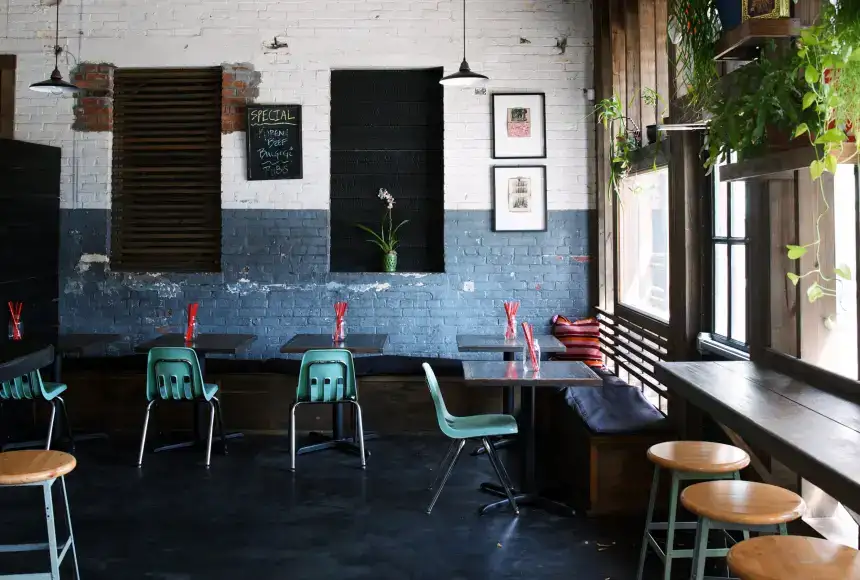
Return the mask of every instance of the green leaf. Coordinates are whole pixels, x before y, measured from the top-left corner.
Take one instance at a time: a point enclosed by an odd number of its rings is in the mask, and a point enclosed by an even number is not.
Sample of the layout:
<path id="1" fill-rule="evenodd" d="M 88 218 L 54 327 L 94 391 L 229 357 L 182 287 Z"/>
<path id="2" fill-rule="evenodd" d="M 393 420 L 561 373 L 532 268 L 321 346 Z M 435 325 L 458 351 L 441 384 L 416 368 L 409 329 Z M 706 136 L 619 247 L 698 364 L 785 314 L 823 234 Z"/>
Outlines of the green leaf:
<path id="1" fill-rule="evenodd" d="M 801 38 L 804 45 L 809 46 L 816 46 L 818 43 L 818 41 L 814 34 L 808 30 L 804 29 L 805 30 L 801 30 Z"/>
<path id="2" fill-rule="evenodd" d="M 807 124 L 806 123 L 802 123 L 796 128 L 794 137 L 796 138 L 804 134 L 809 132 L 809 129 Z"/>
<path id="3" fill-rule="evenodd" d="M 796 274 L 792 273 L 787 273 L 787 275 L 788 279 L 792 282 L 794 286 L 797 286 L 800 279 L 800 278 L 801 277 Z"/>
<path id="4" fill-rule="evenodd" d="M 810 174 L 813 181 L 819 179 L 825 170 L 825 166 L 823 161 L 818 160 L 814 160 L 810 165 Z"/>
<path id="5" fill-rule="evenodd" d="M 840 129 L 836 128 L 832 128 L 827 131 L 816 139 L 815 142 L 817 144 L 836 143 L 840 143 L 846 141 L 847 137 L 844 132 Z"/>
<path id="6" fill-rule="evenodd" d="M 820 73 L 814 66 L 810 65 L 804 70 L 804 78 L 808 84 L 813 85 L 817 83 L 820 78 Z"/>
<path id="7" fill-rule="evenodd" d="M 805 110 L 809 108 L 816 100 L 816 95 L 812 92 L 807 92 L 803 98 L 802 108 Z"/>
<path id="8" fill-rule="evenodd" d="M 825 167 L 827 171 L 834 174 L 837 172 L 838 166 L 837 158 L 833 155 L 825 155 L 824 161 Z"/>
<path id="9" fill-rule="evenodd" d="M 788 251 L 788 258 L 792 260 L 799 259 L 807 253 L 807 248 L 803 246 L 793 245 L 787 245 L 786 248 Z"/>
<path id="10" fill-rule="evenodd" d="M 816 281 L 808 288 L 807 292 L 807 296 L 810 303 L 812 303 L 824 296 L 824 291 L 822 287 Z"/>
<path id="11" fill-rule="evenodd" d="M 852 272 L 850 266 L 842 262 L 834 271 L 835 275 L 845 280 L 852 280 Z"/>

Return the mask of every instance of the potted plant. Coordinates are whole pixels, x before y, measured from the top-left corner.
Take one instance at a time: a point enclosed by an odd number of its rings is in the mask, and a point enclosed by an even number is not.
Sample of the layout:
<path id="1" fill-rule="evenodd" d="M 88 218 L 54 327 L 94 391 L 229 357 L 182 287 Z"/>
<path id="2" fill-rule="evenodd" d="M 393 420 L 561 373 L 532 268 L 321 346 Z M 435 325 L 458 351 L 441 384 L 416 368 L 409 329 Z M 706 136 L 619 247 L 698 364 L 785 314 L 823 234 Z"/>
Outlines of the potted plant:
<path id="1" fill-rule="evenodd" d="M 597 115 L 598 120 L 604 127 L 612 139 L 610 146 L 610 176 L 607 191 L 607 196 L 611 192 L 619 193 L 622 181 L 630 171 L 630 156 L 631 152 L 641 147 L 641 132 L 635 122 L 625 115 L 620 99 L 616 94 L 612 97 L 603 99 L 595 106 L 594 111 Z M 632 131 L 627 128 L 628 122 L 633 125 Z"/>
<path id="2" fill-rule="evenodd" d="M 399 244 L 397 233 L 402 226 L 408 222 L 408 220 L 401 221 L 397 226 L 393 226 L 393 209 L 395 201 L 392 195 L 386 189 L 381 188 L 378 193 L 378 198 L 384 202 L 386 206 L 379 233 L 363 224 L 355 224 L 360 228 L 374 237 L 368 241 L 378 246 L 383 251 L 383 272 L 396 272 L 398 255 L 396 250 Z"/>

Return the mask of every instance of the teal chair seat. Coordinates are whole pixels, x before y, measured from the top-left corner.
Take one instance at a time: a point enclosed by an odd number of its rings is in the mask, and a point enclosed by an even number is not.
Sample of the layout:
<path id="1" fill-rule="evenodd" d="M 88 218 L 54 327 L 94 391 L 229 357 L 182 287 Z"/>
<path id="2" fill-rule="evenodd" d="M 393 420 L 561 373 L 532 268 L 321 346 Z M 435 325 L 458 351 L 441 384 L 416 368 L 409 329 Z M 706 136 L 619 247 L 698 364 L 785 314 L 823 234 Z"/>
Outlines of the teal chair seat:
<path id="1" fill-rule="evenodd" d="M 518 430 L 516 419 L 509 415 L 492 414 L 458 417 L 449 413 L 446 406 L 434 372 L 429 364 L 423 363 L 427 383 L 436 410 L 438 423 L 442 432 L 452 440 L 447 453 L 439 466 L 436 479 L 430 487 L 435 493 L 426 511 L 430 514 L 454 468 L 467 439 L 479 439 L 483 446 L 504 490 L 515 514 L 520 514 L 513 492 L 513 486 L 505 468 L 488 438 L 496 436 L 517 434 Z"/>
<path id="2" fill-rule="evenodd" d="M 469 439 L 496 436 L 512 435 L 517 434 L 518 428 L 516 420 L 513 416 L 500 414 L 489 414 L 483 415 L 460 417 L 450 417 L 450 419 L 446 419 L 449 429 L 457 433 L 456 438 Z"/>
<path id="3" fill-rule="evenodd" d="M 44 396 L 45 400 L 50 401 L 59 395 L 67 390 L 67 385 L 61 383 L 45 382 L 44 385 Z"/>
<path id="4" fill-rule="evenodd" d="M 146 398 L 148 402 L 139 453 L 138 466 L 142 466 L 142 462 L 151 411 L 156 404 L 163 401 L 186 401 L 194 403 L 207 403 L 210 407 L 208 436 L 206 444 L 206 467 L 210 466 L 214 424 L 217 418 L 222 444 L 226 453 L 226 441 L 220 402 L 216 394 L 219 389 L 218 385 L 204 383 L 202 373 L 196 351 L 192 348 L 180 347 L 156 347 L 149 350 L 147 365 Z"/>

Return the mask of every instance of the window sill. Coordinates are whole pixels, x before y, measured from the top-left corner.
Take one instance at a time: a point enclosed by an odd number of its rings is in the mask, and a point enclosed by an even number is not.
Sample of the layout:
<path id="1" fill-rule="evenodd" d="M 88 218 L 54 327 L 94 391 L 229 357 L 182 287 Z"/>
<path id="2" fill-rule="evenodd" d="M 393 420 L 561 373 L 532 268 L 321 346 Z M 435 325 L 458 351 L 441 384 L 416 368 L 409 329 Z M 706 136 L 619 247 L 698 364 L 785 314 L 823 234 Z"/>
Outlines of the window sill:
<path id="1" fill-rule="evenodd" d="M 718 356 L 733 361 L 749 361 L 750 357 L 748 353 L 713 339 L 709 333 L 699 333 L 697 340 L 697 347 L 700 353 Z"/>

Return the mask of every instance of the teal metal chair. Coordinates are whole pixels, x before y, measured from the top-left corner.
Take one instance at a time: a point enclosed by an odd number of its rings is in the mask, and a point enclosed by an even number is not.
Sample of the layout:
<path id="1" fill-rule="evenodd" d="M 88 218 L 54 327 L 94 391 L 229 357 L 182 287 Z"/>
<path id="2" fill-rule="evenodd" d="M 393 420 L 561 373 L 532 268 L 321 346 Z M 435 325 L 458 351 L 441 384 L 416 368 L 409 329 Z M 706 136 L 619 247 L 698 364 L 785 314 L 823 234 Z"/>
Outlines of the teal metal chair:
<path id="1" fill-rule="evenodd" d="M 295 472 L 296 446 L 296 435 L 295 412 L 300 405 L 311 404 L 334 404 L 347 403 L 355 406 L 356 416 L 356 426 L 362 469 L 366 469 L 366 458 L 361 407 L 358 402 L 358 396 L 354 362 L 351 352 L 345 349 L 319 349 L 307 351 L 303 356 L 300 369 L 295 402 L 291 408 L 290 429 L 290 440 L 291 452 L 290 469 Z"/>
<path id="2" fill-rule="evenodd" d="M 451 474 L 468 439 L 480 440 L 507 496 L 514 513 L 518 515 L 519 510 L 514 497 L 513 486 L 505 468 L 488 438 L 497 436 L 516 435 L 518 431 L 516 419 L 511 415 L 493 414 L 459 417 L 451 415 L 447 409 L 434 372 L 428 363 L 423 363 L 427 384 L 436 409 L 438 423 L 442 432 L 452 440 L 445 456 L 437 469 L 437 476 L 429 490 L 436 490 L 426 511 L 430 514 Z"/>
<path id="3" fill-rule="evenodd" d="M 142 465 L 151 411 L 159 402 L 168 401 L 190 402 L 194 404 L 207 403 L 209 407 L 209 423 L 207 440 L 205 466 L 210 467 L 213 435 L 216 413 L 222 443 L 226 442 L 220 401 L 216 396 L 218 385 L 204 383 L 197 355 L 193 348 L 177 347 L 156 347 L 149 350 L 147 368 L 146 397 L 148 402 L 139 453 L 138 466 Z"/>
<path id="4" fill-rule="evenodd" d="M 53 350 L 51 347 L 11 362 L 10 365 L 20 365 L 20 369 L 29 368 L 34 369 L 17 376 L 0 382 L 0 405 L 5 406 L 5 402 L 16 401 L 44 401 L 51 405 L 51 417 L 49 423 L 45 449 L 50 450 L 52 442 L 58 406 L 60 408 L 72 452 L 74 451 L 74 443 L 65 402 L 60 395 L 67 390 L 67 385 L 60 383 L 44 382 L 41 377 L 39 367 L 32 368 L 42 363 L 53 364 Z M 15 444 L 2 447 L 13 448 Z"/>

